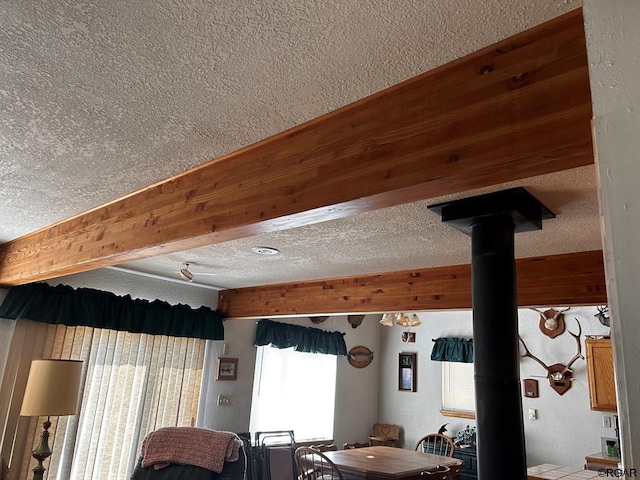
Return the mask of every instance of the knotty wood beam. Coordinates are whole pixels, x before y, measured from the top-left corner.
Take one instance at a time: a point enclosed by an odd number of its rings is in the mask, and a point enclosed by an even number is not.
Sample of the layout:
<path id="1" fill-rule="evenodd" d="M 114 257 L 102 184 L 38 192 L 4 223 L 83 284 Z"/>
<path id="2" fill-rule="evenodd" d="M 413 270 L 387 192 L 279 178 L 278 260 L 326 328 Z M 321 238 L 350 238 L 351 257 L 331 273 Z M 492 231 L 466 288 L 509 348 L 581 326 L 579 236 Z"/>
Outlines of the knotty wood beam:
<path id="1" fill-rule="evenodd" d="M 8 286 L 31 282 L 267 232 L 281 230 L 391 206 L 591 164 L 593 160 L 590 123 L 591 107 L 585 40 L 581 10 L 575 11 L 302 125 L 80 215 L 0 245 L 0 285 Z"/>
<path id="2" fill-rule="evenodd" d="M 373 313 L 407 311 L 423 311 L 445 309 L 471 309 L 471 265 L 466 265 L 444 267 L 329 279 L 305 282 L 226 290 L 220 292 L 218 306 L 230 318 L 269 318 L 284 316 L 326 315 L 340 313 Z M 602 305 L 607 303 L 603 258 L 601 250 L 576 253 L 518 259 L 516 265 L 519 306 L 582 305 Z"/>

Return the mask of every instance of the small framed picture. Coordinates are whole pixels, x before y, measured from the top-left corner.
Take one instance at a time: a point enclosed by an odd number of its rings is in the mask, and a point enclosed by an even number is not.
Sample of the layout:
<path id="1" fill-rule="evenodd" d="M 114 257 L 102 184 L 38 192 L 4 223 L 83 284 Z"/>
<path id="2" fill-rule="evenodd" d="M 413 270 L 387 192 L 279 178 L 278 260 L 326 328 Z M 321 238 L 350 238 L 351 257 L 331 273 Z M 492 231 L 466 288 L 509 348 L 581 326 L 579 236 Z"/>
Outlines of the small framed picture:
<path id="1" fill-rule="evenodd" d="M 416 375 L 416 361 L 417 353 L 399 353 L 399 390 L 402 391 L 417 392 Z"/>
<path id="2" fill-rule="evenodd" d="M 402 341 L 406 343 L 415 343 L 416 339 L 416 334 L 415 332 L 411 332 L 405 331 L 407 332 L 402 332 Z"/>
<path id="3" fill-rule="evenodd" d="M 215 380 L 237 380 L 237 376 L 238 358 L 218 357 L 216 364 L 216 371 Z"/>

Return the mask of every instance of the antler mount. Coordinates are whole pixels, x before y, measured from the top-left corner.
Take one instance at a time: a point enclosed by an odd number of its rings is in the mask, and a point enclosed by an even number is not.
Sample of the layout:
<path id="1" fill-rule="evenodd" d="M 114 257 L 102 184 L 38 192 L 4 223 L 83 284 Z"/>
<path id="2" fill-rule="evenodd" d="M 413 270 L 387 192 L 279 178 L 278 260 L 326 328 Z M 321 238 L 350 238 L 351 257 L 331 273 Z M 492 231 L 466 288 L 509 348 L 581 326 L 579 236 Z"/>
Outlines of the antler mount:
<path id="1" fill-rule="evenodd" d="M 557 393 L 561 395 L 571 388 L 573 373 L 571 366 L 579 359 L 584 359 L 582 352 L 582 347 L 580 339 L 581 335 L 581 327 L 580 322 L 575 318 L 579 326 L 577 335 L 569 331 L 567 332 L 576 339 L 577 347 L 577 352 L 567 364 L 558 363 L 548 366 L 541 360 L 530 352 L 525 343 L 520 336 L 519 339 L 525 349 L 525 353 L 521 357 L 528 357 L 540 364 L 547 372 L 547 377 L 551 386 Z"/>
<path id="2" fill-rule="evenodd" d="M 570 308 L 566 308 L 561 310 L 549 309 L 544 311 L 534 308 L 530 309 L 540 314 L 539 327 L 541 332 L 551 338 L 554 338 L 563 333 L 565 329 L 564 315 L 562 314 Z"/>

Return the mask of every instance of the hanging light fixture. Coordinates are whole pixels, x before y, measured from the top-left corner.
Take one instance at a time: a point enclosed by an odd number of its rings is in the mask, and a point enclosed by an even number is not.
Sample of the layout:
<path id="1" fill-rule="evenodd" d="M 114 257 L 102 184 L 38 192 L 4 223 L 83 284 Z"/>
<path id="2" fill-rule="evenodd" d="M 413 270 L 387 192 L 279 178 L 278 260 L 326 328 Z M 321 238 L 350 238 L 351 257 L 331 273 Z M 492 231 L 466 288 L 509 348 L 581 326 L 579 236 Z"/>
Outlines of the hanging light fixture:
<path id="1" fill-rule="evenodd" d="M 380 324 L 384 326 L 392 327 L 394 323 L 394 318 L 395 314 L 388 313 L 384 313 L 380 321 Z"/>
<path id="2" fill-rule="evenodd" d="M 410 325 L 410 321 L 409 316 L 405 313 L 398 313 L 396 319 L 395 325 L 403 327 L 409 327 Z"/>
<path id="3" fill-rule="evenodd" d="M 380 322 L 381 325 L 390 327 L 394 325 L 405 327 L 413 327 L 421 325 L 421 321 L 417 314 L 414 313 L 410 315 L 401 311 L 400 313 L 384 313 Z"/>

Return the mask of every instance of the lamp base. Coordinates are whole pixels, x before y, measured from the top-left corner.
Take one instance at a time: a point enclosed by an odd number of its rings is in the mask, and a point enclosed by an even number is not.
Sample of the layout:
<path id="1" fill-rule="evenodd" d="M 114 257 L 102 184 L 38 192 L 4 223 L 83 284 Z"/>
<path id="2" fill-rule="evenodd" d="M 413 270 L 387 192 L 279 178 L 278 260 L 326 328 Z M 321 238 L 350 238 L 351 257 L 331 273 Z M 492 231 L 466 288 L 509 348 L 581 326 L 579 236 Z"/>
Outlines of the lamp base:
<path id="1" fill-rule="evenodd" d="M 40 442 L 36 449 L 32 452 L 32 456 L 38 461 L 38 465 L 33 470 L 34 475 L 32 480 L 43 480 L 43 476 L 46 469 L 43 467 L 43 461 L 54 453 L 50 449 L 48 442 L 49 434 L 48 430 L 51 426 L 50 417 L 47 417 L 47 420 L 43 424 L 44 429 L 42 433 Z"/>

